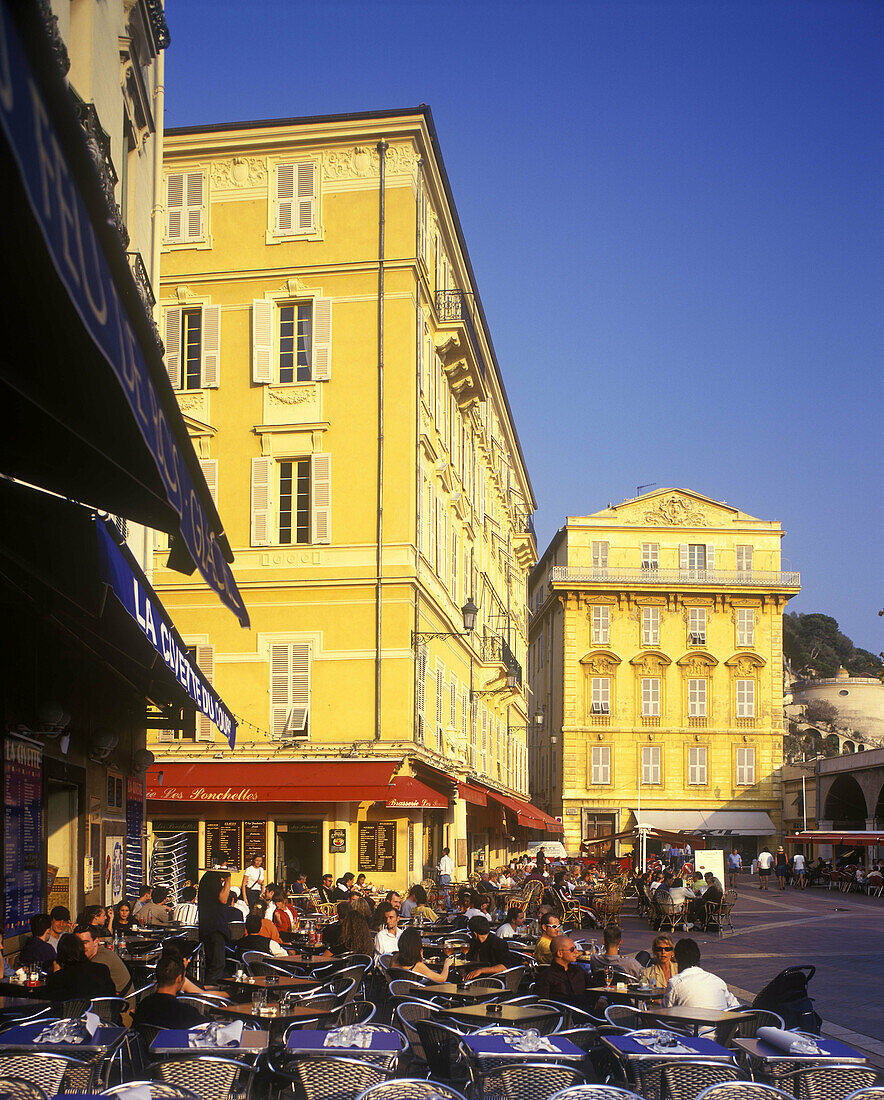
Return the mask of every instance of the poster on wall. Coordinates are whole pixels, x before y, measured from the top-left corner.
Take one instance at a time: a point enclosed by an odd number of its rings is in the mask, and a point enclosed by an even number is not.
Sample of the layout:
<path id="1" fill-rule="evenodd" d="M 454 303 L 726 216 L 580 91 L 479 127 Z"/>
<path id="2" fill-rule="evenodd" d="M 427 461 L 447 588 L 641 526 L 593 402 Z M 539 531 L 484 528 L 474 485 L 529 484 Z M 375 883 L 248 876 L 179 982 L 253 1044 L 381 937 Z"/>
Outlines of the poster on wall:
<path id="1" fill-rule="evenodd" d="M 41 871 L 42 835 L 42 751 L 39 747 L 13 737 L 7 737 L 4 747 L 4 902 L 3 925 L 5 936 L 17 935 L 29 929 L 29 916 L 42 911 L 42 878 Z"/>
<path id="2" fill-rule="evenodd" d="M 123 899 L 124 849 L 124 838 L 120 836 L 106 836 L 106 844 L 104 905 L 115 905 Z"/>
<path id="3" fill-rule="evenodd" d="M 146 880 L 143 863 L 144 783 L 141 778 L 129 776 L 126 781 L 126 846 L 125 885 L 130 897 L 135 897 Z"/>

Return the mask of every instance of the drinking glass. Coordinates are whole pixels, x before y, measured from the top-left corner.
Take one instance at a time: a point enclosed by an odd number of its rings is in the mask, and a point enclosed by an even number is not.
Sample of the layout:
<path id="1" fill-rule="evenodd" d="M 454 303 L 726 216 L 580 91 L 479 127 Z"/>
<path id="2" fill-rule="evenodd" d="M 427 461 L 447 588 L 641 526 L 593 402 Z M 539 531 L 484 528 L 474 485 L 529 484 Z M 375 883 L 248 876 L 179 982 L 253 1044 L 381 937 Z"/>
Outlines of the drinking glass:
<path id="1" fill-rule="evenodd" d="M 605 977 L 606 987 L 610 988 L 613 984 L 614 976 L 614 971 L 613 967 L 608 966 L 605 970 Z"/>
<path id="2" fill-rule="evenodd" d="M 267 1001 L 267 993 L 266 989 L 261 989 L 259 990 L 255 990 L 252 995 L 252 1005 L 254 1013 L 260 1013 Z"/>

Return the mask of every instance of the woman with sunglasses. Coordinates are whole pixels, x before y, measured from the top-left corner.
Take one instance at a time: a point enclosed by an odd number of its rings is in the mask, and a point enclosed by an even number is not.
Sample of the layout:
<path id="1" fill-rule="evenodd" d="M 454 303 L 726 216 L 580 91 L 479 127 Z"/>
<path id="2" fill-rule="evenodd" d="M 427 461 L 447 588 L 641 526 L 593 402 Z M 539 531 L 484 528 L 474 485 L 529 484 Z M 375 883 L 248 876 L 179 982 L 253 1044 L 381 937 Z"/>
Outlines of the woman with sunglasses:
<path id="1" fill-rule="evenodd" d="M 643 971 L 641 977 L 641 982 L 663 990 L 672 976 L 678 973 L 678 966 L 674 957 L 674 942 L 667 934 L 662 934 L 655 937 L 652 945 L 653 959 Z"/>

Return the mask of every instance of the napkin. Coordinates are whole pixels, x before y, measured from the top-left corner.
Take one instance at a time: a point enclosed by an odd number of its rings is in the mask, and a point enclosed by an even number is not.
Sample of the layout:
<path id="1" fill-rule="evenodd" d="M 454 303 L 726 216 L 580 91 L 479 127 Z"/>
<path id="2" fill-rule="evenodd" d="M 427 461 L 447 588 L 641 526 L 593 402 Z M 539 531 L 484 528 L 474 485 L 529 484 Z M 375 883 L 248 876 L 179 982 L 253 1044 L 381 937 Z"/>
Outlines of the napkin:
<path id="1" fill-rule="evenodd" d="M 67 1019 L 59 1021 L 53 1025 L 42 1030 L 34 1039 L 35 1043 L 52 1043 L 78 1044 L 86 1042 L 95 1034 L 100 1022 L 99 1018 L 95 1013 L 87 1012 L 82 1019 Z"/>
<path id="2" fill-rule="evenodd" d="M 115 1094 L 116 1100 L 152 1100 L 152 1094 L 150 1086 L 145 1084 L 134 1084 L 130 1086 L 118 1086 L 118 1090 Z"/>
<path id="3" fill-rule="evenodd" d="M 681 1043 L 678 1036 L 671 1032 L 662 1031 L 658 1032 L 651 1032 L 644 1035 L 633 1035 L 628 1037 L 655 1053 L 664 1054 L 688 1054 L 693 1053 L 690 1048 Z"/>
<path id="4" fill-rule="evenodd" d="M 809 1037 L 798 1035 L 793 1032 L 773 1027 L 760 1027 L 757 1031 L 757 1038 L 778 1050 L 793 1054 L 817 1054 L 821 1053 L 819 1045 Z"/>
<path id="5" fill-rule="evenodd" d="M 526 1053 L 536 1053 L 540 1052 L 559 1053 L 557 1049 L 548 1038 L 541 1036 L 532 1041 L 528 1040 L 526 1036 L 505 1036 L 503 1040 L 515 1050 Z"/>
<path id="6" fill-rule="evenodd" d="M 188 1047 L 213 1047 L 238 1046 L 243 1032 L 243 1021 L 239 1020 L 224 1024 L 216 1022 L 206 1024 L 190 1029 L 188 1035 Z"/>
<path id="7" fill-rule="evenodd" d="M 354 1026 L 347 1026 L 330 1031 L 323 1042 L 323 1047 L 355 1047 L 363 1049 L 370 1049 L 372 1038 L 372 1031 Z"/>

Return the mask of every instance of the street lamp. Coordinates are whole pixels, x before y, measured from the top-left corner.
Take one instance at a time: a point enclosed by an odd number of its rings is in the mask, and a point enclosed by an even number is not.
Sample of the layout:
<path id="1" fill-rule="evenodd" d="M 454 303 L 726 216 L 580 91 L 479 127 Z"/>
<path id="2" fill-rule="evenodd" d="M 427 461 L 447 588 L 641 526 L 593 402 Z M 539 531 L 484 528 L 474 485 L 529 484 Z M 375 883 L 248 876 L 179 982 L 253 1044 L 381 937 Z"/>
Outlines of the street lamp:
<path id="1" fill-rule="evenodd" d="M 469 596 L 461 609 L 464 632 L 433 631 L 429 632 L 412 632 L 412 647 L 418 642 L 451 637 L 467 637 L 474 629 L 479 608 Z"/>

